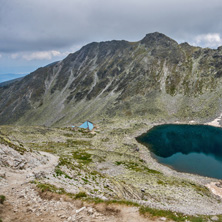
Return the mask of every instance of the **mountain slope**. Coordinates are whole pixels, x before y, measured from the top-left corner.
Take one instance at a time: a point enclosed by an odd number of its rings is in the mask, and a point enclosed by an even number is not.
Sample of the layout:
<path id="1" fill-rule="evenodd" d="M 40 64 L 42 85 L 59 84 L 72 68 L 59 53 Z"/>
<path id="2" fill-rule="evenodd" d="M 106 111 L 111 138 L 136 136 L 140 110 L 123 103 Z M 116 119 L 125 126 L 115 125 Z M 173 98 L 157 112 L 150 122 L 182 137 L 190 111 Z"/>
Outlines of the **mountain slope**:
<path id="1" fill-rule="evenodd" d="M 88 44 L 75 53 L 71 54 L 61 61 L 43 68 L 40 68 L 23 79 L 7 87 L 0 88 L 0 124 L 10 124 L 15 123 L 25 125 L 35 124 L 40 125 L 64 125 L 88 119 L 95 121 L 104 117 L 121 118 L 136 118 L 177 119 L 182 120 L 193 119 L 204 121 L 216 116 L 220 113 L 222 103 L 221 99 L 222 91 L 221 84 L 222 78 L 222 46 L 216 50 L 190 46 L 186 43 L 180 44 L 160 33 L 147 34 L 140 42 L 114 41 Z"/>

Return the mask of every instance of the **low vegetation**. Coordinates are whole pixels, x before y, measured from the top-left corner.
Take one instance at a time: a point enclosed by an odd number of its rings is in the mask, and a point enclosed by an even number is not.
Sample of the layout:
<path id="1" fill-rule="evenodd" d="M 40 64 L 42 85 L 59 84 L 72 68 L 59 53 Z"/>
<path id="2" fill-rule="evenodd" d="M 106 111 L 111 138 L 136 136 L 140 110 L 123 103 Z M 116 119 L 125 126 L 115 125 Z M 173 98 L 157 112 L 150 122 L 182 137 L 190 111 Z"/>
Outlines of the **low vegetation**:
<path id="1" fill-rule="evenodd" d="M 87 197 L 87 194 L 84 192 L 80 192 L 76 194 L 75 193 L 75 198 L 78 199 Z"/>
<path id="2" fill-rule="evenodd" d="M 71 198 L 76 199 L 80 199 L 88 197 L 86 196 L 88 195 L 84 192 L 80 192 L 75 194 L 66 192 L 64 188 L 59 188 L 53 185 L 49 184 L 44 184 L 37 181 L 33 182 L 37 184 L 36 186 L 39 190 L 41 193 L 48 192 L 64 195 L 66 195 Z"/>
<path id="3" fill-rule="evenodd" d="M 65 192 L 64 188 L 57 188 L 56 186 L 49 184 L 47 184 L 37 183 L 37 188 L 39 188 L 41 192 L 50 192 L 60 194 L 64 194 L 67 192 Z"/>
<path id="4" fill-rule="evenodd" d="M 91 156 L 92 155 L 84 151 L 77 151 L 72 153 L 73 158 L 77 160 L 79 162 L 83 164 L 88 164 L 92 162 Z"/>
<path id="5" fill-rule="evenodd" d="M 37 183 L 37 187 L 40 191 L 41 192 L 49 192 L 66 195 L 71 198 L 74 199 L 80 199 L 83 201 L 91 203 L 98 204 L 103 203 L 107 205 L 114 204 L 129 206 L 138 207 L 139 209 L 140 214 L 144 216 L 144 217 L 155 218 L 165 217 L 166 219 L 178 222 L 186 221 L 195 222 L 205 222 L 209 221 L 210 217 L 211 216 L 200 215 L 196 216 L 192 216 L 180 213 L 167 210 L 154 209 L 146 206 L 141 205 L 136 202 L 124 200 L 105 200 L 98 198 L 93 198 L 89 196 L 84 192 L 81 192 L 74 194 L 66 192 L 63 188 L 58 188 L 53 185 L 47 184 L 42 184 L 38 182 L 35 183 Z M 218 221 L 222 221 L 222 216 L 218 214 Z"/>
<path id="6" fill-rule="evenodd" d="M 132 170 L 138 172 L 150 173 L 155 174 L 161 174 L 160 172 L 152 169 L 150 169 L 147 167 L 141 164 L 133 162 L 127 162 L 119 161 L 114 162 L 117 164 L 115 165 L 124 165 L 127 169 Z"/>
<path id="7" fill-rule="evenodd" d="M 56 167 L 54 176 L 59 176 L 64 175 L 65 178 L 72 179 L 72 177 L 71 177 L 60 169 L 59 167 Z"/>
<path id="8" fill-rule="evenodd" d="M 15 144 L 15 143 L 12 142 L 7 138 L 2 135 L 0 135 L 0 143 L 10 147 L 17 151 L 21 154 L 23 155 L 27 150 L 21 145 L 20 146 Z"/>
<path id="9" fill-rule="evenodd" d="M 193 216 L 187 215 L 181 213 L 164 210 L 149 208 L 151 207 L 141 206 L 139 209 L 140 214 L 144 215 L 145 216 L 157 218 L 155 217 L 164 217 L 170 220 L 181 222 L 183 221 L 198 222 L 205 222 L 210 221 L 210 216 L 201 215 L 197 216 Z M 222 216 L 218 215 L 218 221 L 222 221 Z"/>
<path id="10" fill-rule="evenodd" d="M 6 199 L 7 198 L 3 195 L 0 195 L 0 204 L 4 204 L 4 202 Z"/>

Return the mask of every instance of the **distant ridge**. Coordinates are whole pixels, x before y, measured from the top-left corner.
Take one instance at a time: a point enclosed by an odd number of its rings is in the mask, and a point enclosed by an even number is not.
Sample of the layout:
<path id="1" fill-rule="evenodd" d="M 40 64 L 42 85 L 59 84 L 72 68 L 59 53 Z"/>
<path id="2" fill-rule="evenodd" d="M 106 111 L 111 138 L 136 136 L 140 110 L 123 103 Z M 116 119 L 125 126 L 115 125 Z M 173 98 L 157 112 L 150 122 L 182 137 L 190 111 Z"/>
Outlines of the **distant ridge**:
<path id="1" fill-rule="evenodd" d="M 19 77 L 21 78 L 18 78 L 10 80 L 3 82 L 0 83 L 0 87 L 4 87 L 8 86 L 13 83 L 21 81 L 24 77 Z"/>
<path id="2" fill-rule="evenodd" d="M 6 74 L 0 74 L 0 84 L 7 81 L 20 78 L 25 76 L 28 74 L 17 74 L 10 73 Z"/>

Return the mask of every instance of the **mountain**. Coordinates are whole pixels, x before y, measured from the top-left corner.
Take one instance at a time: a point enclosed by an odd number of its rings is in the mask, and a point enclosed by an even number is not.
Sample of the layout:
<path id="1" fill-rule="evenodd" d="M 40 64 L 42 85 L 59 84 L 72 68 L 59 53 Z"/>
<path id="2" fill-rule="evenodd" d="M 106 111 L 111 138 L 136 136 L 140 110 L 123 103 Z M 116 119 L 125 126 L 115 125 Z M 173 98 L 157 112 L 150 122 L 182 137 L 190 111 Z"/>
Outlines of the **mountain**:
<path id="1" fill-rule="evenodd" d="M 23 78 L 22 80 L 0 88 L 0 124 L 38 125 L 57 126 L 70 124 L 88 119 L 94 121 L 106 118 L 126 119 L 135 118 L 147 118 L 153 120 L 195 120 L 202 122 L 213 118 L 219 115 L 222 109 L 222 48 L 214 49 L 195 47 L 191 46 L 187 43 L 178 44 L 177 42 L 161 33 L 156 32 L 146 35 L 141 41 L 135 42 L 121 41 L 93 42 L 83 47 L 78 51 L 69 55 L 63 60 L 39 69 Z"/>
<path id="2" fill-rule="evenodd" d="M 24 76 L 28 74 L 15 74 L 9 73 L 7 74 L 0 74 L 0 84 L 3 82 L 9 81 L 20 78 L 24 77 Z"/>
<path id="3" fill-rule="evenodd" d="M 19 77 L 21 78 L 18 78 L 6 81 L 0 83 L 0 87 L 5 87 L 15 82 L 17 82 L 23 79 L 23 77 Z"/>

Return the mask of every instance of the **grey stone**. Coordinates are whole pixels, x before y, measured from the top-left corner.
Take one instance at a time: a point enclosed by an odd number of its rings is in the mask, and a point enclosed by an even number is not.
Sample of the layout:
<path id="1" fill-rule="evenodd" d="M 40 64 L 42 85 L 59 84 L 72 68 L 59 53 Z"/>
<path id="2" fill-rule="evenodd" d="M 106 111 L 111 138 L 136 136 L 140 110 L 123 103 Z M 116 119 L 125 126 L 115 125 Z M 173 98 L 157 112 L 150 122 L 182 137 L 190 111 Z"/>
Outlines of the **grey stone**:
<path id="1" fill-rule="evenodd" d="M 210 218 L 212 219 L 210 220 L 214 221 L 218 221 L 220 219 L 216 216 L 214 216 Z"/>
<path id="2" fill-rule="evenodd" d="M 94 213 L 93 208 L 89 207 L 90 208 L 87 208 L 88 215 L 89 213 L 90 215 Z"/>
<path id="3" fill-rule="evenodd" d="M 85 209 L 87 208 L 85 207 L 83 207 L 81 208 L 77 210 L 76 209 L 76 214 L 77 214 L 84 210 Z"/>
<path id="4" fill-rule="evenodd" d="M 0 172 L 0 177 L 5 178 L 6 178 L 6 173 L 4 172 Z"/>
<path id="5" fill-rule="evenodd" d="M 39 179 L 46 178 L 46 176 L 44 172 L 42 170 L 41 172 L 35 173 L 33 173 L 35 178 L 35 179 Z"/>

